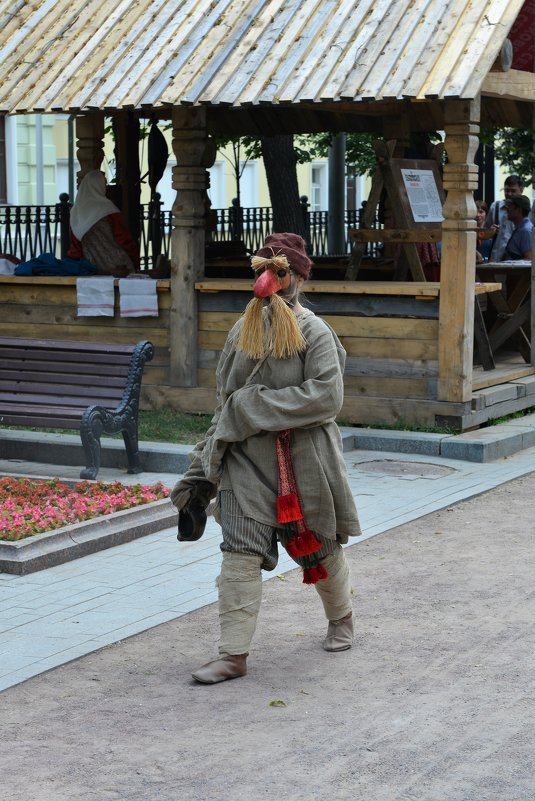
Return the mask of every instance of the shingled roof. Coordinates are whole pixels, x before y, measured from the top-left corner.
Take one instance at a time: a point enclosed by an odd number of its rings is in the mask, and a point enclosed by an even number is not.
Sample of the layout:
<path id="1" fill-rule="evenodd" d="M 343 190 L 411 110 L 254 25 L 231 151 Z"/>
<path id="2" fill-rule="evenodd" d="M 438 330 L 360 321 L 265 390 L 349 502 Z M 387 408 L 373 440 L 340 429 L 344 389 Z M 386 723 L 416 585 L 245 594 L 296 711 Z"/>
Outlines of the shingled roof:
<path id="1" fill-rule="evenodd" d="M 268 0 L 0 0 L 0 112 L 64 111 L 159 108 L 181 105 L 239 108 L 276 104 L 324 104 L 411 99 L 475 98 L 524 2 L 519 0 Z"/>

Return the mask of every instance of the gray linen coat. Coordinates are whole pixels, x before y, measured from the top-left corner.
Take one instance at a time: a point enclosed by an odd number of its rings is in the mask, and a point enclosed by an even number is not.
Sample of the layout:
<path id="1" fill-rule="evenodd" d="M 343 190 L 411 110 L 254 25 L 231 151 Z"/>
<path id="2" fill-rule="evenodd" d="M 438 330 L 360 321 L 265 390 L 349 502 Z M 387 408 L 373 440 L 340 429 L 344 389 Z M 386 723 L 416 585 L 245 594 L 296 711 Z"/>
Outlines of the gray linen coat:
<path id="1" fill-rule="evenodd" d="M 335 418 L 343 403 L 343 371 L 346 355 L 336 335 L 326 323 L 307 309 L 297 316 L 307 344 L 306 350 L 294 358 L 286 359 L 267 358 L 257 363 L 234 349 L 242 322 L 238 321 L 229 334 L 217 368 L 218 405 L 206 438 L 195 447 L 190 468 L 171 493 L 172 502 L 180 509 L 188 502 L 192 490 L 208 501 L 219 490 L 232 489 L 245 516 L 268 525 L 277 526 L 276 511 L 278 472 L 275 441 L 278 431 L 292 429 L 291 450 L 302 509 L 307 527 L 323 537 L 345 543 L 349 537 L 361 534 L 357 512 L 348 481 L 340 435 Z"/>

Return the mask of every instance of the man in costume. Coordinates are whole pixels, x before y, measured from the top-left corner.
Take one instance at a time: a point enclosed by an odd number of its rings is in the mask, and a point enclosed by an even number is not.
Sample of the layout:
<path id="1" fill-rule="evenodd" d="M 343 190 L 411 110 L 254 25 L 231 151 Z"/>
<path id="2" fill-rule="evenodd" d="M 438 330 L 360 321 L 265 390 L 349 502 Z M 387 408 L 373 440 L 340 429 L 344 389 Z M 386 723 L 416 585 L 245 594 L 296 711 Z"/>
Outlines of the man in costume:
<path id="1" fill-rule="evenodd" d="M 280 543 L 303 570 L 303 583 L 315 585 L 329 623 L 323 649 L 335 652 L 351 648 L 353 637 L 350 576 L 342 545 L 361 532 L 342 453 L 341 437 L 335 419 L 342 405 L 345 352 L 332 328 L 299 303 L 299 289 L 308 278 L 312 264 L 307 255 L 304 240 L 295 234 L 271 234 L 251 261 L 255 276 L 254 297 L 228 336 L 216 370 L 218 403 L 207 437 L 194 448 L 191 467 L 170 494 L 183 519 L 200 520 L 211 498 L 217 496 L 215 515 L 222 528 L 222 567 L 218 582 L 220 627 L 219 658 L 193 672 L 196 681 L 210 684 L 245 675 L 247 658 L 261 602 L 261 570 L 274 570 Z"/>

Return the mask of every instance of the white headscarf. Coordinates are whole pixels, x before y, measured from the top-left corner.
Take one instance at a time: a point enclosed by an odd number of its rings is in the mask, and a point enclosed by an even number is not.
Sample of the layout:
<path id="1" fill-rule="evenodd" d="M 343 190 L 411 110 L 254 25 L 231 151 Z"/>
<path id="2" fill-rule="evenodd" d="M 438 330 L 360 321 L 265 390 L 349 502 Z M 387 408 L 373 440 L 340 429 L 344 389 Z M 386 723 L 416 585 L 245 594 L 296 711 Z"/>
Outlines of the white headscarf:
<path id="1" fill-rule="evenodd" d="M 80 184 L 76 198 L 70 213 L 70 226 L 75 237 L 80 241 L 90 228 L 102 218 L 114 213 L 118 213 L 119 209 L 106 197 L 106 183 L 104 175 L 100 170 L 92 170 L 84 176 Z"/>

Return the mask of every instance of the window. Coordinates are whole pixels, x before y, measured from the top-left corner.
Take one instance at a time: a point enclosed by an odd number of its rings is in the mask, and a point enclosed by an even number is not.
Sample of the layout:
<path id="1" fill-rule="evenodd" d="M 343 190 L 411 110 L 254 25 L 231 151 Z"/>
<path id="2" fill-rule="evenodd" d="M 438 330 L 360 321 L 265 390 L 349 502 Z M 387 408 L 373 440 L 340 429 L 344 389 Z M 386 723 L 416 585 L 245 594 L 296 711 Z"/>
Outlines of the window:
<path id="1" fill-rule="evenodd" d="M 244 208 L 258 206 L 258 164 L 252 160 L 245 163 L 240 163 L 241 174 L 240 181 L 240 186 L 241 206 Z"/>
<path id="2" fill-rule="evenodd" d="M 311 179 L 310 190 L 310 211 L 320 211 L 328 209 L 328 165 L 325 163 L 313 163 L 311 166 L 311 171 L 310 175 Z"/>
<path id="3" fill-rule="evenodd" d="M 212 208 L 219 209 L 226 207 L 225 164 L 223 161 L 216 161 L 213 166 L 209 169 L 210 179 L 210 186 L 208 193 L 212 204 Z"/>

